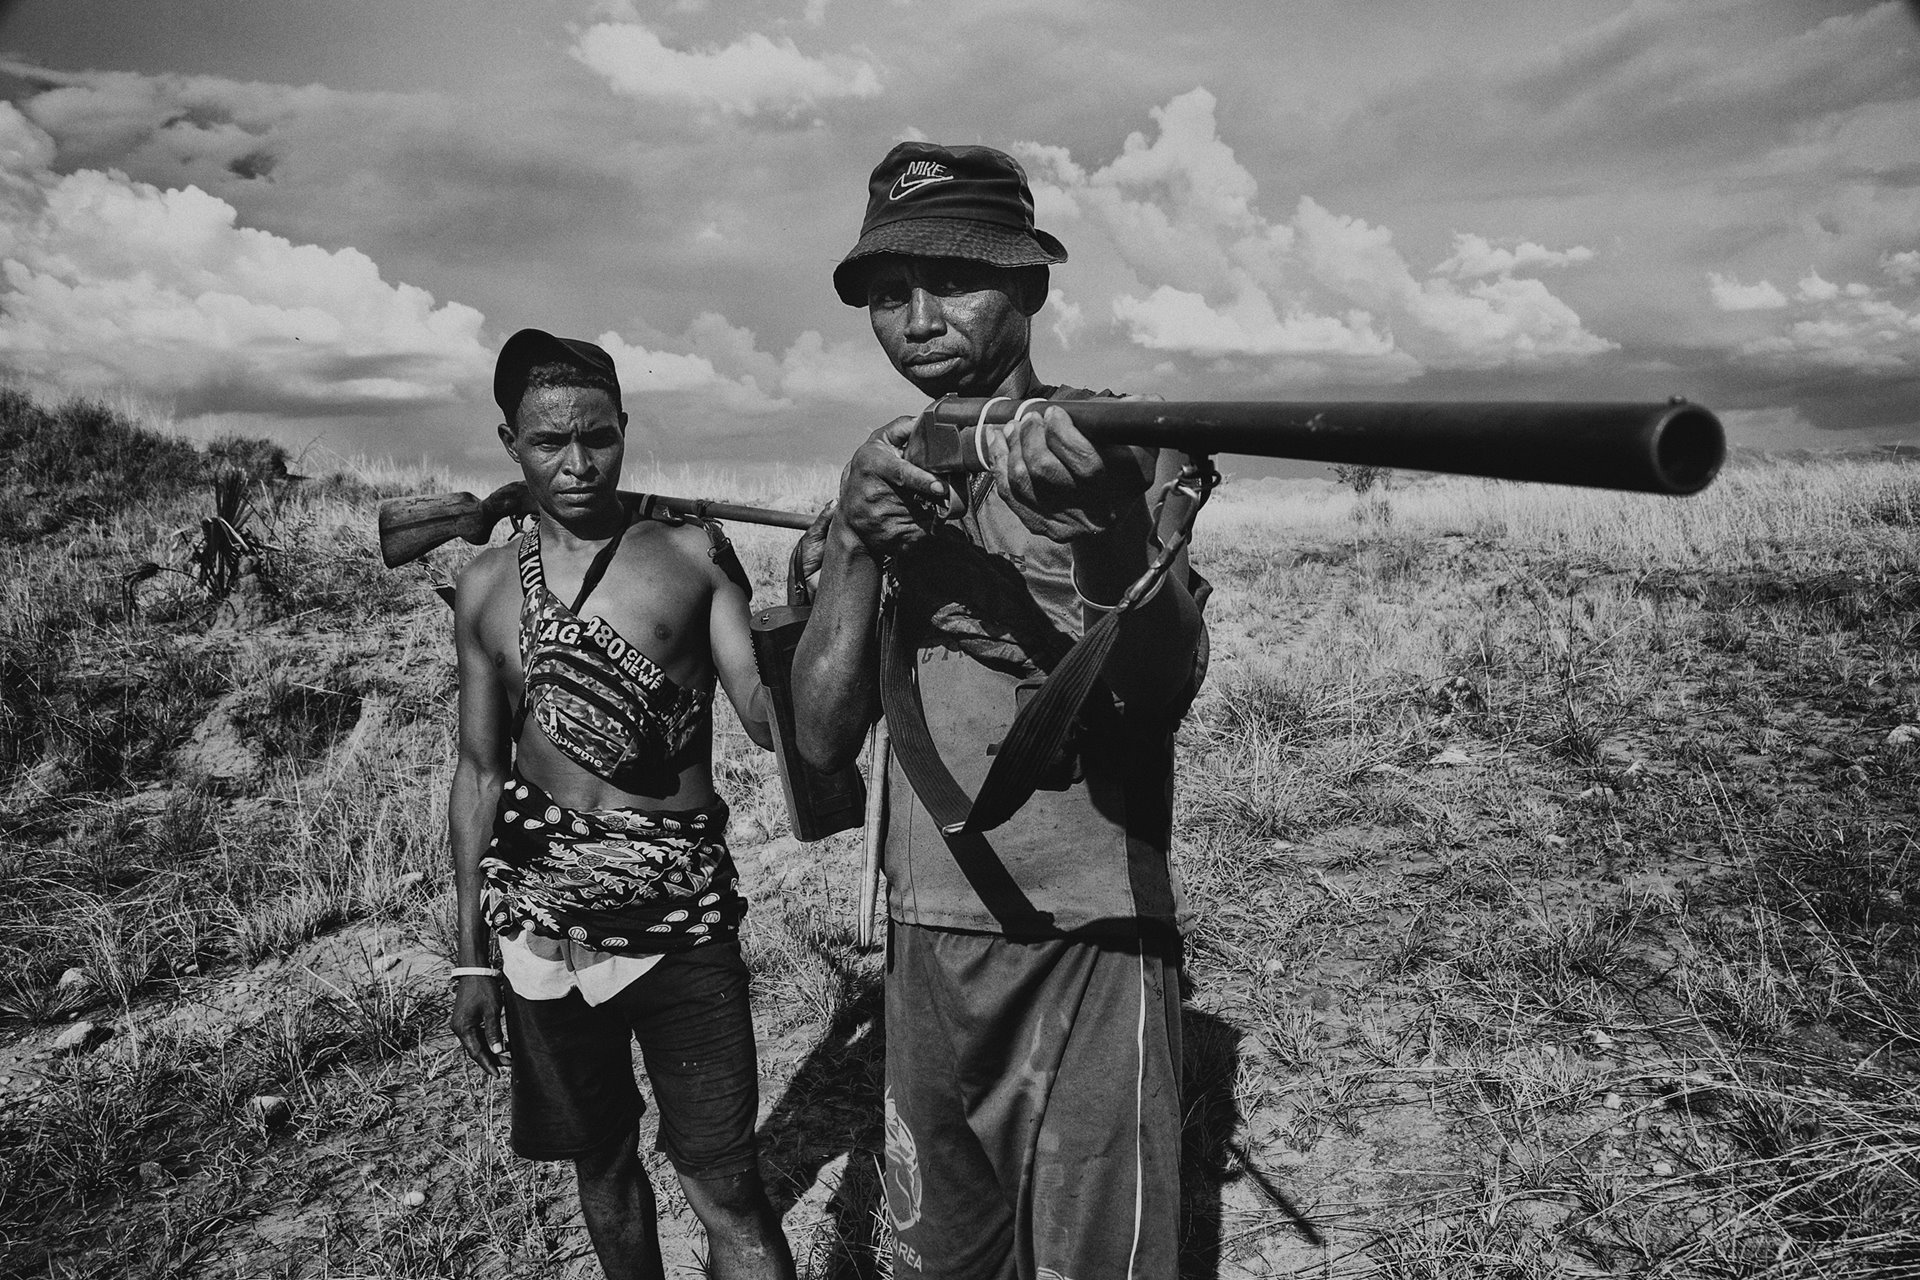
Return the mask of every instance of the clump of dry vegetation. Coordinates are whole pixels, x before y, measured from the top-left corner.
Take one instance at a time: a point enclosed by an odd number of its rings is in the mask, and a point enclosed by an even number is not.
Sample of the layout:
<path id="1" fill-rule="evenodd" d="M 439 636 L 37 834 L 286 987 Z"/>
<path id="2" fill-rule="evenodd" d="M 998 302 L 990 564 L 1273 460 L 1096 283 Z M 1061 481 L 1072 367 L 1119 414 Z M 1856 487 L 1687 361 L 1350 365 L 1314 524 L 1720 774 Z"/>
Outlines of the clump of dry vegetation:
<path id="1" fill-rule="evenodd" d="M 1195 912 L 1187 1034 L 1186 1275 L 1873 1277 L 1920 1273 L 1920 818 L 1920 470 L 1892 460 L 1737 467 L 1702 497 L 1679 501 L 1471 481 L 1374 477 L 1297 492 L 1230 483 L 1203 517 L 1196 560 L 1212 579 L 1213 674 L 1182 735 L 1178 856 Z M 442 832 L 454 689 L 444 607 L 428 588 L 466 549 L 435 553 L 436 568 L 381 570 L 371 530 L 380 498 L 450 481 L 369 468 L 295 481 L 270 445 L 197 450 L 87 404 L 51 408 L 0 396 L 0 591 L 0 1240 L 0 1273 L 84 1276 L 573 1276 L 593 1273 L 567 1175 L 506 1153 L 503 1094 L 468 1068 L 443 1028 L 449 892 Z M 881 1195 L 879 958 L 853 944 L 854 845 L 790 840 L 769 760 L 726 725 L 718 769 L 753 910 L 746 927 L 761 1045 L 765 1165 L 806 1276 L 888 1274 Z M 806 509 L 831 491 L 832 468 L 629 474 L 629 486 Z M 220 593 L 191 571 L 209 514 L 241 518 L 250 553 Z M 732 529 L 762 598 L 777 598 L 790 534 Z M 652 1154 L 673 1265 L 697 1265 L 697 1232 L 665 1166 Z"/>

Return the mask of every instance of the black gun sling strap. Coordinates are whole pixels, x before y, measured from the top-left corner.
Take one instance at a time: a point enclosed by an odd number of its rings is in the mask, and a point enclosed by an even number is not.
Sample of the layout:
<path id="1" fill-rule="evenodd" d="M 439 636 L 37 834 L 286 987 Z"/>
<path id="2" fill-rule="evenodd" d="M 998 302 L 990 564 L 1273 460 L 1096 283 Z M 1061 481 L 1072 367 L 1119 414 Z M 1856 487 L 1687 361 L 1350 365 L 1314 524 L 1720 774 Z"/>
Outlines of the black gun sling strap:
<path id="1" fill-rule="evenodd" d="M 1163 505 L 1176 495 L 1185 505 L 1177 531 L 1162 544 L 1155 560 L 1112 609 L 1087 629 L 1049 673 L 1039 692 L 1019 710 L 976 797 L 969 797 L 939 755 L 927 723 L 916 676 L 917 642 L 899 623 L 895 591 L 880 612 L 880 700 L 890 728 L 892 749 L 917 797 L 945 835 L 977 834 L 999 827 L 1027 802 L 1048 762 L 1062 749 L 1084 704 L 1093 692 L 1127 615 L 1155 594 L 1188 542 L 1195 517 L 1219 478 L 1208 460 L 1192 461 L 1162 496 Z"/>

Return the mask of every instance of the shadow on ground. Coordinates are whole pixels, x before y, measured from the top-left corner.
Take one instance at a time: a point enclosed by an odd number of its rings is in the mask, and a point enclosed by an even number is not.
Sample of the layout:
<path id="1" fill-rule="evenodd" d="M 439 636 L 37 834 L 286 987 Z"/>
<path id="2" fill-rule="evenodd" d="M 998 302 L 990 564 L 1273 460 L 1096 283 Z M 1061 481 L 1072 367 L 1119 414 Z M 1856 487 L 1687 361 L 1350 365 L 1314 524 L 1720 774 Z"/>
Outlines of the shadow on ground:
<path id="1" fill-rule="evenodd" d="M 831 1164 L 845 1156 L 846 1167 L 827 1206 L 823 1227 L 811 1242 L 795 1240 L 796 1253 L 812 1250 L 811 1274 L 832 1280 L 860 1280 L 879 1275 L 878 1250 L 883 1244 L 881 1181 L 884 1047 L 881 981 L 878 974 L 844 967 L 841 975 L 850 997 L 798 1069 L 759 1133 L 775 1211 L 785 1216 Z"/>

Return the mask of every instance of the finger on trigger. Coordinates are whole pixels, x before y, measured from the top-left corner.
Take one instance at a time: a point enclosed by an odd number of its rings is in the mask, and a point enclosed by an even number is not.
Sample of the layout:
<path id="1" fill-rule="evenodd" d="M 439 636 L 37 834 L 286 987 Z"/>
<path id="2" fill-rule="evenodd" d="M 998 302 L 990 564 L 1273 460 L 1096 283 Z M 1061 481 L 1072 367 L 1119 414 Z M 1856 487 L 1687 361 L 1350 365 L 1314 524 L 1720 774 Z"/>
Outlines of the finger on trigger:
<path id="1" fill-rule="evenodd" d="M 947 494 L 947 486 L 939 476 L 925 470 L 900 457 L 895 459 L 885 468 L 884 477 L 897 488 L 925 495 L 937 500 L 944 500 Z"/>
<path id="2" fill-rule="evenodd" d="M 1017 424 L 1002 427 L 983 424 L 977 429 L 984 433 L 986 459 L 991 470 L 1000 471 L 1004 469 L 1004 463 L 1010 452 L 1010 433 L 1017 428 Z"/>
<path id="3" fill-rule="evenodd" d="M 1023 429 L 1019 442 L 1007 441 L 1003 453 L 1003 464 L 999 469 L 1004 478 L 1008 493 L 1025 505 L 1031 505 L 1035 499 L 1032 473 L 1029 464 L 1029 448 L 1032 437 Z"/>

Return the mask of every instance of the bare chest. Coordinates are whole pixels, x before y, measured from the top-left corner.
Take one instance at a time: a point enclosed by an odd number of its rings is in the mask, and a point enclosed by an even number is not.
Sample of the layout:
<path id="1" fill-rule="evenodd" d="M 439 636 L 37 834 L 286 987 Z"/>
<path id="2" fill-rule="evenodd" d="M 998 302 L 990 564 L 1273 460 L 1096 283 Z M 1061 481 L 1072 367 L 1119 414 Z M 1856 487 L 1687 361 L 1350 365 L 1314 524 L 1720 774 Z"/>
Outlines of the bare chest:
<path id="1" fill-rule="evenodd" d="M 533 642 L 556 647 L 592 646 L 624 665 L 637 660 L 656 667 L 681 686 L 696 686 L 712 677 L 707 625 L 711 591 L 706 579 L 670 543 L 638 535 L 637 528 L 583 601 L 578 598 L 587 566 L 584 557 L 570 558 L 547 551 L 539 577 L 525 577 L 510 600 L 492 614 L 486 645 L 505 685 L 516 692 L 525 687 L 524 657 Z"/>

